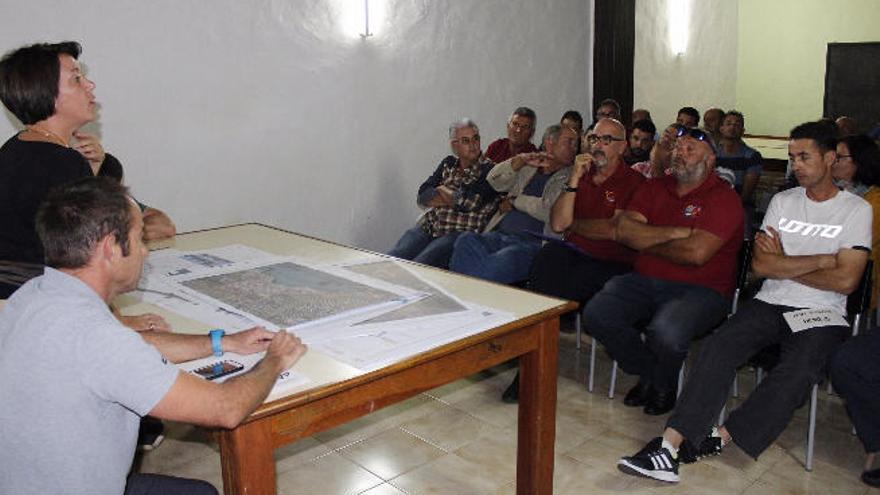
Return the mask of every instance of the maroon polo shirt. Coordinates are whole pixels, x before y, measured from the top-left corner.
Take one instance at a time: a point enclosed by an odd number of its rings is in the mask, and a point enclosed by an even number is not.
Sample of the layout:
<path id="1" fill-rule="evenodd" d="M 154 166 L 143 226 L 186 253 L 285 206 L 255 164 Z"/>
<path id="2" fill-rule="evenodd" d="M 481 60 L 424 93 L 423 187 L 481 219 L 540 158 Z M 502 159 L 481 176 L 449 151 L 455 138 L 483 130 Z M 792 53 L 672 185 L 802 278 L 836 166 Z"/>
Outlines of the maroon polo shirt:
<path id="1" fill-rule="evenodd" d="M 728 184 L 711 173 L 704 183 L 696 189 L 681 197 L 676 192 L 676 177 L 668 176 L 649 180 L 634 195 L 627 209 L 638 212 L 645 216 L 649 225 L 685 227 L 704 230 L 717 236 L 725 241 L 723 245 L 710 260 L 700 267 L 677 264 L 662 257 L 648 253 L 639 253 L 634 264 L 635 272 L 642 275 L 667 280 L 689 283 L 713 289 L 727 297 L 733 296 L 734 280 L 739 251 L 743 238 L 744 219 L 740 198 Z"/>
<path id="2" fill-rule="evenodd" d="M 592 179 L 595 174 L 595 169 L 591 169 L 591 173 L 583 175 L 579 181 L 574 208 L 574 219 L 606 219 L 611 218 L 616 210 L 625 210 L 635 192 L 645 180 L 643 176 L 629 167 L 621 160 L 614 173 L 605 180 L 602 184 L 596 185 Z M 632 265 L 635 259 L 637 252 L 615 241 L 609 240 L 590 240 L 573 232 L 566 238 L 591 255 L 599 259 Z"/>
<path id="3" fill-rule="evenodd" d="M 508 138 L 500 138 L 490 144 L 485 152 L 485 156 L 497 164 L 502 162 L 514 156 L 511 152 Z M 531 142 L 527 142 L 525 146 L 522 148 L 521 153 L 529 153 L 537 151 L 537 149 Z"/>

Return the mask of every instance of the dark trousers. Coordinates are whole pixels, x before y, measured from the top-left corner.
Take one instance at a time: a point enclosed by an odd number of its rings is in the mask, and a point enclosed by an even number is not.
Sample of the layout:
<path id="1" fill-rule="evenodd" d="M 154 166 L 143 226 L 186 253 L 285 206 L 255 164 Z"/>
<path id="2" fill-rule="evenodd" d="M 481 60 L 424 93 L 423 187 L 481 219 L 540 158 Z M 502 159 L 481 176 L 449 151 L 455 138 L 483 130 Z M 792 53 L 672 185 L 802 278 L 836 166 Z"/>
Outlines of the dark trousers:
<path id="1" fill-rule="evenodd" d="M 705 341 L 674 412 L 666 424 L 697 446 L 708 433 L 729 396 L 729 390 L 738 367 L 763 348 L 779 342 L 781 348 L 780 361 L 737 410 L 731 413 L 725 425 L 735 443 L 755 459 L 774 441 L 790 422 L 795 410 L 805 403 L 813 385 L 821 379 L 829 357 L 850 330 L 846 326 L 820 327 L 792 333 L 782 314 L 799 308 L 768 304 L 758 300 L 750 300 L 714 334 Z"/>
<path id="2" fill-rule="evenodd" d="M 144 474 L 134 473 L 129 476 L 126 486 L 124 495 L 218 495 L 217 490 L 209 483 L 199 480 L 187 479 L 154 474 Z"/>
<path id="3" fill-rule="evenodd" d="M 557 242 L 549 242 L 540 249 L 533 262 L 530 277 L 530 286 L 532 290 L 547 295 L 582 302 L 586 301 L 601 290 L 607 281 L 613 277 L 630 271 L 632 266 L 596 259 Z"/>
<path id="4" fill-rule="evenodd" d="M 880 452 L 880 329 L 875 328 L 871 333 L 851 339 L 843 344 L 832 358 L 830 368 L 831 379 L 835 389 L 846 401 L 846 406 L 859 438 L 868 453 Z"/>
<path id="5" fill-rule="evenodd" d="M 675 391 L 680 368 L 693 339 L 708 332 L 722 320 L 730 308 L 730 301 L 711 289 L 691 284 L 662 280 L 632 273 L 612 278 L 584 307 L 584 323 L 589 332 L 605 346 L 609 354 L 627 373 L 638 375 L 642 381 L 650 382 L 657 391 L 668 393 Z M 640 337 L 644 331 L 645 341 Z"/>

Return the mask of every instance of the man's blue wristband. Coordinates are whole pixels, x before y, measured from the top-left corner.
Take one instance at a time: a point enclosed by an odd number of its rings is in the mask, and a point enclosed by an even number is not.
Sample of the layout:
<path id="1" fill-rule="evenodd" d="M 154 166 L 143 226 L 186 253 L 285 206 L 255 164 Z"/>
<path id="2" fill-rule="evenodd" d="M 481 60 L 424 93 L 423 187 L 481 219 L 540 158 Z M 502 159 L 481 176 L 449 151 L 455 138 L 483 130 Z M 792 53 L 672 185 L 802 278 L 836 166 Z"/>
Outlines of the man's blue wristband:
<path id="1" fill-rule="evenodd" d="M 221 339 L 225 334 L 224 330 L 220 329 L 214 329 L 209 332 L 211 340 L 213 354 L 218 357 L 223 355 L 223 351 L 221 343 Z"/>

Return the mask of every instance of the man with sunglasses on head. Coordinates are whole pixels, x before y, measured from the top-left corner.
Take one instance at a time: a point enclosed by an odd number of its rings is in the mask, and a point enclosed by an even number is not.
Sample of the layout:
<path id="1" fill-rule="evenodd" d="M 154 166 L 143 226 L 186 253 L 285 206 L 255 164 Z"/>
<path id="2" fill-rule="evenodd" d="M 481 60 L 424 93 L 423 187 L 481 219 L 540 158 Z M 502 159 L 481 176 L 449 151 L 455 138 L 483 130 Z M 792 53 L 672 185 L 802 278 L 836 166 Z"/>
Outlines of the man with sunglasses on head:
<path id="1" fill-rule="evenodd" d="M 646 414 L 659 416 L 674 408 L 679 371 L 693 339 L 708 332 L 722 320 L 729 310 L 739 249 L 742 241 L 743 221 L 741 204 L 735 192 L 714 173 L 715 151 L 711 138 L 700 129 L 684 129 L 676 141 L 672 154 L 672 175 L 650 180 L 638 189 L 624 212 L 619 217 L 613 239 L 637 251 L 633 272 L 613 278 L 587 304 L 584 310 L 584 325 L 626 372 L 639 376 L 639 382 L 626 395 L 624 402 L 627 406 L 644 408 Z"/>
<path id="2" fill-rule="evenodd" d="M 534 134 L 536 122 L 536 114 L 531 108 L 522 106 L 515 109 L 508 120 L 507 125 L 507 137 L 498 139 L 492 142 L 486 150 L 485 155 L 488 159 L 497 164 L 507 160 L 521 153 L 532 153 L 538 150 L 531 141 Z"/>
<path id="3" fill-rule="evenodd" d="M 812 386 L 820 380 L 829 357 L 850 331 L 846 319 L 846 295 L 855 290 L 863 273 L 871 243 L 872 208 L 864 200 L 834 185 L 831 169 L 836 159 L 836 140 L 834 128 L 822 122 L 809 122 L 795 127 L 790 133 L 789 156 L 800 186 L 776 194 L 771 201 L 760 232 L 756 235 L 752 267 L 756 275 L 766 279 L 754 299 L 748 301 L 704 343 L 674 413 L 669 419 L 662 436 L 651 441 L 638 454 L 620 459 L 618 466 L 625 473 L 677 483 L 679 464 L 693 462 L 702 457 L 719 454 L 724 446 L 734 441 L 749 457 L 757 458 L 785 429 L 796 410 L 806 401 Z M 722 425 L 712 427 L 727 399 L 737 369 L 762 348 L 780 343 L 782 350 L 779 363 Z"/>
<path id="4" fill-rule="evenodd" d="M 492 162 L 483 156 L 481 149 L 479 129 L 474 121 L 464 118 L 451 124 L 449 128 L 449 143 L 453 153 L 442 160 L 433 173 L 418 189 L 417 205 L 429 209 L 422 217 L 416 226 L 407 230 L 388 254 L 397 257 L 447 269 L 454 244 L 459 234 L 466 231 L 482 231 L 498 204 L 498 194 L 486 180 L 486 176 L 493 166 Z"/>

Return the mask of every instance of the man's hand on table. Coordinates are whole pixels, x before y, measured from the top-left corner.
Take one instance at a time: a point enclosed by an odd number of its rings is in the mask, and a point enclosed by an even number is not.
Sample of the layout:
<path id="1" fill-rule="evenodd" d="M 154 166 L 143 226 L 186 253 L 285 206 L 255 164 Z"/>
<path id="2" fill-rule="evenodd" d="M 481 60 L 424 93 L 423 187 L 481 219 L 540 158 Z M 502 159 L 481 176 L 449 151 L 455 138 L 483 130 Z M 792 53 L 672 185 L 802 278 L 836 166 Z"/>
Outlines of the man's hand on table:
<path id="1" fill-rule="evenodd" d="M 156 331 L 159 332 L 170 332 L 171 328 L 167 321 L 162 316 L 152 313 L 132 316 L 117 316 L 122 324 L 138 332 Z"/>
<path id="2" fill-rule="evenodd" d="M 277 364 L 278 374 L 292 367 L 307 351 L 307 346 L 303 344 L 299 338 L 292 334 L 288 334 L 285 330 L 279 330 L 274 336 L 268 346 L 267 353 L 263 360 L 273 364 Z"/>

